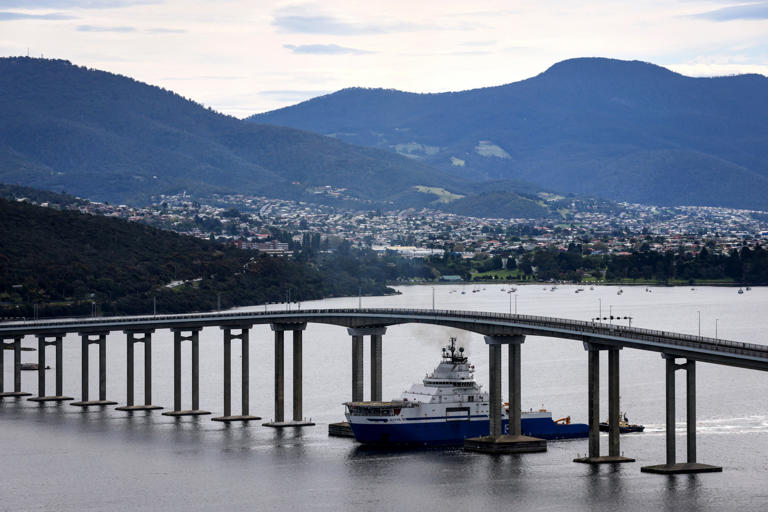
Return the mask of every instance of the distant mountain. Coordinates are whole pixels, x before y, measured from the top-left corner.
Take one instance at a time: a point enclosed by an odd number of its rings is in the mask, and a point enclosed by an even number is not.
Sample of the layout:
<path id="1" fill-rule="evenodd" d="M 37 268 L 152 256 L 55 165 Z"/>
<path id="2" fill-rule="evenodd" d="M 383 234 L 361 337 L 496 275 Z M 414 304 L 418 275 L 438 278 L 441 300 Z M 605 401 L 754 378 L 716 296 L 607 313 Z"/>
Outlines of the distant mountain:
<path id="1" fill-rule="evenodd" d="M 352 143 L 386 149 L 442 169 L 448 174 L 470 180 L 509 179 L 527 181 L 552 190 L 602 196 L 610 199 L 668 205 L 683 204 L 768 209 L 768 87 L 768 78 L 758 74 L 711 78 L 690 78 L 646 62 L 590 58 L 562 61 L 536 77 L 506 85 L 453 93 L 415 94 L 393 90 L 353 88 L 252 117 L 252 121 L 309 130 Z"/>
<path id="2" fill-rule="evenodd" d="M 1 58 L 0 63 L 0 182 L 66 192 L 93 199 L 117 202 L 143 201 L 152 195 L 185 191 L 195 193 L 218 192 L 240 192 L 298 199 L 318 197 L 317 187 L 345 188 L 352 200 L 396 201 L 411 194 L 413 186 L 460 187 L 461 182 L 421 162 L 386 151 L 350 145 L 339 140 L 295 129 L 255 124 L 219 114 L 174 93 L 115 74 L 75 66 L 66 61 L 23 58 Z M 431 195 L 419 194 L 422 204 L 432 200 Z"/>

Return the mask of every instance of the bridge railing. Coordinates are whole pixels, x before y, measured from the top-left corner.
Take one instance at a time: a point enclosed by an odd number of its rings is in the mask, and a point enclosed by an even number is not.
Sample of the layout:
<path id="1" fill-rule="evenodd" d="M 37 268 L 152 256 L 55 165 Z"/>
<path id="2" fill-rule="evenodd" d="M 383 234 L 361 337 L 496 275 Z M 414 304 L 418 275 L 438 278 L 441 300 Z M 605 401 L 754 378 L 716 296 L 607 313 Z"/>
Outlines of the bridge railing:
<path id="1" fill-rule="evenodd" d="M 270 318 L 295 318 L 300 321 L 301 317 L 336 316 L 378 316 L 427 318 L 432 317 L 457 317 L 457 321 L 465 322 L 469 320 L 479 323 L 493 321 L 520 323 L 522 328 L 536 326 L 552 329 L 560 328 L 586 335 L 618 335 L 627 339 L 642 340 L 660 343 L 700 348 L 709 348 L 715 351 L 768 357 L 768 346 L 672 332 L 578 320 L 531 315 L 455 310 L 410 309 L 398 308 L 340 308 L 336 309 L 322 309 L 283 311 L 248 311 L 197 313 L 168 315 L 151 315 L 120 317 L 105 317 L 81 319 L 11 322 L 0 324 L 0 331 L 4 327 L 32 326 L 45 328 L 70 327 L 122 326 L 127 328 L 135 324 L 157 324 L 165 322 L 222 320 Z"/>
<path id="2" fill-rule="evenodd" d="M 427 316 L 473 318 L 479 321 L 486 321 L 490 319 L 524 322 L 525 324 L 551 328 L 563 328 L 585 334 L 595 334 L 620 335 L 626 338 L 701 348 L 703 344 L 718 352 L 727 352 L 747 355 L 751 352 L 761 357 L 768 357 L 768 346 L 665 331 L 617 325 L 607 325 L 603 323 L 541 316 L 457 310 L 405 309 L 386 308 L 367 309 L 341 309 L 314 310 L 310 313 L 323 314 L 356 314 L 360 315 L 373 314 Z"/>

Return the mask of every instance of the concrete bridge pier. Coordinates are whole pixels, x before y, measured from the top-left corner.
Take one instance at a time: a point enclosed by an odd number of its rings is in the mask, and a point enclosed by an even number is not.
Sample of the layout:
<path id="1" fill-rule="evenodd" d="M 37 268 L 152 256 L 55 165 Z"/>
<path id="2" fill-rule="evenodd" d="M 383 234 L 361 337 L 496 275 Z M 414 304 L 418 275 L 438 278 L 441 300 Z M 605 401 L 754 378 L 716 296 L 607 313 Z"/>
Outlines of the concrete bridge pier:
<path id="1" fill-rule="evenodd" d="M 382 358 L 383 336 L 386 332 L 386 326 L 367 327 L 347 328 L 347 330 L 352 339 L 352 379 L 351 386 L 352 390 L 351 397 L 352 402 L 364 402 L 364 337 L 367 335 L 371 337 L 371 356 L 370 360 L 371 372 L 371 401 L 382 401 Z M 339 437 L 355 437 L 347 421 L 329 424 L 329 435 Z"/>
<path id="2" fill-rule="evenodd" d="M 54 334 L 38 334 L 38 396 L 26 399 L 34 402 L 61 401 L 73 400 L 73 397 L 63 396 L 63 349 L 62 342 L 63 338 L 66 333 L 58 333 Z M 46 395 L 46 381 L 45 377 L 46 365 L 46 356 L 45 351 L 47 346 L 54 346 L 56 350 L 55 377 L 55 382 L 56 394 L 51 396 Z M 52 338 L 51 342 L 48 338 Z"/>
<path id="3" fill-rule="evenodd" d="M 0 337 L 0 399 L 7 397 L 17 397 L 30 396 L 31 393 L 21 391 L 21 344 L 22 336 L 15 336 L 11 337 Z M 14 356 L 14 369 L 13 373 L 14 385 L 14 390 L 10 392 L 6 392 L 4 386 L 4 362 L 5 350 L 13 350 Z M 6 339 L 13 340 L 9 343 L 6 343 Z"/>
<path id="4" fill-rule="evenodd" d="M 351 384 L 352 390 L 352 402 L 364 401 L 364 336 L 360 335 L 352 334 L 352 380 Z"/>
<path id="5" fill-rule="evenodd" d="M 117 402 L 106 400 L 106 338 L 108 331 L 97 333 L 79 333 L 82 341 L 81 373 L 82 377 L 82 392 L 81 401 L 70 403 L 74 406 L 85 407 L 96 406 L 115 405 Z M 99 359 L 98 358 L 99 378 L 99 400 L 89 400 L 89 349 L 92 344 L 98 345 Z"/>
<path id="6" fill-rule="evenodd" d="M 302 370 L 303 356 L 302 352 L 303 344 L 302 331 L 306 329 L 306 322 L 296 324 L 271 324 L 271 328 L 275 334 L 275 415 L 273 420 L 262 425 L 275 428 L 313 426 L 313 422 L 302 417 Z M 290 422 L 285 420 L 284 411 L 284 332 L 288 330 L 292 331 L 293 341 L 293 418 Z"/>
<path id="7" fill-rule="evenodd" d="M 230 326 L 222 326 L 224 337 L 223 341 L 224 357 L 224 412 L 223 416 L 212 418 L 213 421 L 225 422 L 261 420 L 261 417 L 249 415 L 249 331 L 252 326 L 251 324 L 234 327 Z M 231 344 L 232 340 L 239 340 L 241 343 L 241 415 L 231 415 Z M 232 329 L 238 329 L 240 333 L 234 334 Z"/>
<path id="8" fill-rule="evenodd" d="M 376 329 L 381 332 L 377 334 L 371 334 L 370 356 L 371 376 L 371 401 L 382 401 L 382 336 L 386 330 L 386 328 L 382 328 Z"/>
<path id="9" fill-rule="evenodd" d="M 127 335 L 126 345 L 127 349 L 126 366 L 127 373 L 126 378 L 127 397 L 126 402 L 126 406 L 117 407 L 116 410 L 123 411 L 145 411 L 162 409 L 163 407 L 151 404 L 152 386 L 151 336 L 155 329 L 136 331 L 127 330 L 123 332 Z M 136 343 L 144 343 L 144 405 L 134 405 L 134 347 Z"/>
<path id="10" fill-rule="evenodd" d="M 485 336 L 485 341 L 489 348 L 489 436 L 465 439 L 464 450 L 496 454 L 542 452 L 547 449 L 545 440 L 523 435 L 521 427 L 521 384 L 521 345 L 525 340 L 525 336 L 519 335 L 509 335 L 505 336 Z M 502 418 L 501 378 L 502 368 L 502 345 L 508 345 L 509 357 L 509 416 L 508 433 L 504 434 Z"/>
<path id="11" fill-rule="evenodd" d="M 184 416 L 195 416 L 211 414 L 210 411 L 199 410 L 199 333 L 203 327 L 189 327 L 187 328 L 173 328 L 172 331 L 174 335 L 174 410 L 161 413 L 165 416 L 171 416 L 175 417 Z M 191 341 L 191 366 L 192 408 L 189 410 L 181 410 L 182 396 L 182 372 L 181 353 L 183 341 Z"/>
<path id="12" fill-rule="evenodd" d="M 685 363 L 677 364 L 674 355 L 662 354 L 666 364 L 666 463 L 657 465 L 641 467 L 641 472 L 660 474 L 681 474 L 715 472 L 722 472 L 722 467 L 698 463 L 696 459 L 696 415 L 695 360 L 687 359 Z M 676 396 L 675 383 L 675 374 L 676 370 L 686 370 L 686 423 L 687 445 L 687 463 L 676 463 L 675 400 Z"/>
<path id="13" fill-rule="evenodd" d="M 588 417 L 589 427 L 588 456 L 574 459 L 574 462 L 592 464 L 619 463 L 634 462 L 635 459 L 621 456 L 619 423 L 620 415 L 620 384 L 619 347 L 611 347 L 584 341 L 584 347 L 588 354 Z M 609 395 L 609 454 L 605 456 L 600 456 L 600 432 L 599 428 L 600 420 L 600 350 L 608 351 Z"/>

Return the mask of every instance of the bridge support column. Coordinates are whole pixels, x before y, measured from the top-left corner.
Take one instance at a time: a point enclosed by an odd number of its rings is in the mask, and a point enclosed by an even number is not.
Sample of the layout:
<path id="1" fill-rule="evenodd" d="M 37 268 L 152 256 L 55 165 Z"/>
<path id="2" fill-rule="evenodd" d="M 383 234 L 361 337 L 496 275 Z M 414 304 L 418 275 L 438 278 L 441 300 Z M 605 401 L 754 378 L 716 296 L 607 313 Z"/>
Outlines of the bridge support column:
<path id="1" fill-rule="evenodd" d="M 95 406 L 115 405 L 117 402 L 106 400 L 106 337 L 109 332 L 101 332 L 99 333 L 80 333 L 82 344 L 81 371 L 82 379 L 81 383 L 82 389 L 81 401 L 70 403 L 74 406 L 86 407 Z M 99 400 L 89 400 L 89 349 L 92 344 L 98 345 L 99 357 L 98 361 L 99 375 Z"/>
<path id="2" fill-rule="evenodd" d="M 303 339 L 301 330 L 294 330 L 293 335 L 293 419 L 294 422 L 303 421 Z"/>
<path id="3" fill-rule="evenodd" d="M 245 325 L 236 327 L 226 326 L 221 327 L 224 333 L 223 345 L 224 353 L 224 387 L 223 391 L 224 401 L 224 412 L 223 416 L 212 418 L 213 421 L 227 422 L 240 421 L 251 421 L 260 420 L 261 417 L 249 415 L 249 330 L 252 325 Z M 239 340 L 241 343 L 241 415 L 231 415 L 231 344 L 232 340 Z M 240 334 L 233 334 L 233 329 L 240 329 Z"/>
<path id="4" fill-rule="evenodd" d="M 352 402 L 364 402 L 364 336 L 369 335 L 371 339 L 371 357 L 370 361 L 371 371 L 371 401 L 382 401 L 382 358 L 383 336 L 386 332 L 386 327 L 382 326 L 364 327 L 348 328 L 348 333 L 352 339 L 352 369 L 351 388 Z M 329 424 L 329 435 L 339 437 L 355 437 L 347 421 Z"/>
<path id="5" fill-rule="evenodd" d="M 547 449 L 545 440 L 522 435 L 520 406 L 521 398 L 520 374 L 521 362 L 520 348 L 525 339 L 524 335 L 510 335 L 506 336 L 485 336 L 485 341 L 489 348 L 489 436 L 465 439 L 464 450 L 495 454 L 541 452 Z M 507 429 L 503 428 L 501 388 L 502 358 L 502 345 L 509 345 L 509 421 Z M 505 429 L 510 433 L 504 435 Z"/>
<path id="6" fill-rule="evenodd" d="M 521 345 L 524 341 L 524 337 L 520 335 L 520 343 L 508 343 L 508 356 L 509 360 L 508 365 L 509 409 L 508 415 L 509 419 L 509 423 L 508 432 L 510 436 L 522 436 L 521 419 Z"/>
<path id="7" fill-rule="evenodd" d="M 151 336 L 154 330 L 150 330 L 132 331 L 129 330 L 123 331 L 127 336 L 126 345 L 127 350 L 126 363 L 126 384 L 127 392 L 126 405 L 114 409 L 121 411 L 139 411 L 158 410 L 164 407 L 151 404 L 152 386 Z M 134 347 L 136 343 L 144 343 L 144 405 L 134 405 Z"/>
<path id="8" fill-rule="evenodd" d="M 608 352 L 609 408 L 609 457 L 620 457 L 620 431 L 619 418 L 621 414 L 620 407 L 620 376 L 619 355 L 620 353 L 618 348 L 611 348 Z"/>
<path id="9" fill-rule="evenodd" d="M 371 334 L 370 355 L 371 377 L 371 401 L 382 401 L 382 334 Z"/>
<path id="10" fill-rule="evenodd" d="M 22 336 L 15 336 L 7 338 L 0 336 L 0 399 L 7 397 L 15 397 L 30 396 L 31 393 L 21 392 L 21 342 Z M 4 386 L 4 368 L 5 350 L 13 350 L 14 356 L 14 390 L 10 392 L 6 392 Z M 5 342 L 6 338 L 12 340 L 9 344 Z"/>
<path id="11" fill-rule="evenodd" d="M 584 342 L 584 347 L 588 355 L 588 417 L 589 427 L 588 456 L 574 459 L 574 462 L 594 464 L 635 462 L 635 459 L 621 456 L 620 451 L 619 427 L 620 409 L 620 393 L 619 354 L 620 348 L 601 345 L 589 342 Z M 600 350 L 608 350 L 609 378 L 609 456 L 600 455 Z"/>
<path id="12" fill-rule="evenodd" d="M 63 401 L 73 400 L 73 397 L 63 396 L 63 348 L 62 341 L 65 333 L 56 333 L 58 334 L 37 335 L 38 343 L 38 396 L 27 399 L 30 401 L 36 402 Z M 47 346 L 54 346 L 56 350 L 55 379 L 56 394 L 51 396 L 45 395 L 46 387 L 45 375 L 46 367 L 46 357 L 45 350 Z M 51 341 L 47 340 L 52 337 Z"/>
<path id="13" fill-rule="evenodd" d="M 174 336 L 174 410 L 161 413 L 165 416 L 171 416 L 175 417 L 184 416 L 197 416 L 210 414 L 210 411 L 199 410 L 199 332 L 203 329 L 200 327 L 192 327 L 190 328 L 176 328 L 172 329 Z M 182 396 L 182 365 L 181 361 L 182 341 L 191 341 L 191 366 L 192 408 L 189 410 L 181 410 Z"/>
<path id="14" fill-rule="evenodd" d="M 275 334 L 275 415 L 274 420 L 262 425 L 276 428 L 313 426 L 314 423 L 301 417 L 302 411 L 302 365 L 303 355 L 302 332 L 306 327 L 306 323 L 298 324 L 270 324 Z M 284 412 L 284 331 L 292 330 L 293 344 L 293 421 L 285 421 Z"/>
<path id="15" fill-rule="evenodd" d="M 382 326 L 348 328 L 348 332 L 352 339 L 352 401 L 364 401 L 363 341 L 365 336 L 370 336 L 370 383 L 371 387 L 370 396 L 370 401 L 382 401 L 382 358 L 383 336 L 386 332 L 386 327 Z"/>
<path id="16" fill-rule="evenodd" d="M 715 472 L 722 472 L 722 467 L 698 463 L 696 459 L 696 438 L 695 434 L 696 420 L 695 360 L 688 359 L 682 364 L 676 364 L 674 355 L 662 354 L 666 364 L 666 464 L 642 467 L 641 472 L 661 474 L 677 474 Z M 686 407 L 687 463 L 676 463 L 675 398 L 675 374 L 676 370 L 686 370 L 687 402 Z"/>
<path id="17" fill-rule="evenodd" d="M 352 402 L 364 401 L 364 337 L 361 335 L 352 335 Z"/>

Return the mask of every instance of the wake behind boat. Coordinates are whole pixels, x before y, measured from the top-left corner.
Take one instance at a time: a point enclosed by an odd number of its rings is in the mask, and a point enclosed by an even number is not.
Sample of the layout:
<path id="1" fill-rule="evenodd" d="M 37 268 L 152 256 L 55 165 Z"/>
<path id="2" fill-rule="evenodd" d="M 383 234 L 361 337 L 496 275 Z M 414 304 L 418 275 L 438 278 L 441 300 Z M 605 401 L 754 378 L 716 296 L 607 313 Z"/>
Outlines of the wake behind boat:
<path id="1" fill-rule="evenodd" d="M 347 419 L 357 440 L 363 443 L 388 444 L 461 444 L 465 438 L 485 436 L 489 435 L 489 395 L 474 380 L 474 366 L 469 363 L 462 347 L 456 348 L 456 338 L 451 338 L 449 346 L 442 349 L 442 360 L 431 374 L 426 375 L 421 384 L 414 384 L 396 400 L 385 402 L 345 402 Z M 521 413 L 521 427 L 524 435 L 545 439 L 562 439 L 588 436 L 588 425 L 571 423 L 569 418 L 553 422 L 551 412 L 542 409 L 538 411 L 526 411 Z M 502 432 L 508 433 L 508 414 L 501 404 L 497 405 L 502 408 Z"/>

